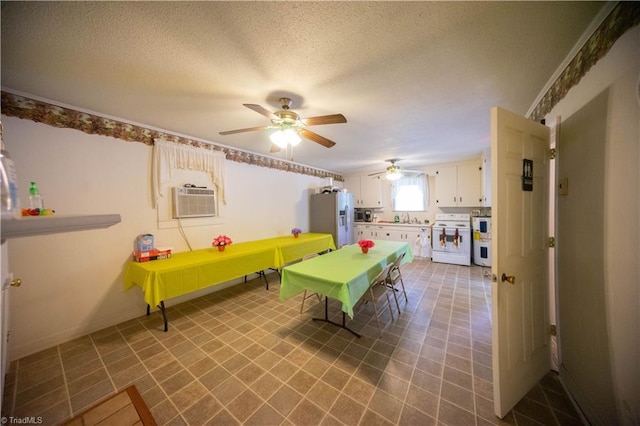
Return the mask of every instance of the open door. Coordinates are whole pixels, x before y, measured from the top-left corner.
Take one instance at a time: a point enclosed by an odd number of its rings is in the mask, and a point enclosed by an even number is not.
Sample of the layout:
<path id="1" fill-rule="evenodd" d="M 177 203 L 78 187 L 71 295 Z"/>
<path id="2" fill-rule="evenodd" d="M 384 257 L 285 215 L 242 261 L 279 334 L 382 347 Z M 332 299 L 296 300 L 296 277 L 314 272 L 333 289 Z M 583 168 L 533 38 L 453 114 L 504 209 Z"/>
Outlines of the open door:
<path id="1" fill-rule="evenodd" d="M 548 250 L 550 233 L 548 227 L 549 155 L 549 128 L 511 112 L 496 107 L 491 112 L 492 200 L 493 231 L 492 248 L 494 255 L 492 266 L 492 322 L 494 413 L 502 419 L 550 369 L 550 339 L 548 305 Z"/>

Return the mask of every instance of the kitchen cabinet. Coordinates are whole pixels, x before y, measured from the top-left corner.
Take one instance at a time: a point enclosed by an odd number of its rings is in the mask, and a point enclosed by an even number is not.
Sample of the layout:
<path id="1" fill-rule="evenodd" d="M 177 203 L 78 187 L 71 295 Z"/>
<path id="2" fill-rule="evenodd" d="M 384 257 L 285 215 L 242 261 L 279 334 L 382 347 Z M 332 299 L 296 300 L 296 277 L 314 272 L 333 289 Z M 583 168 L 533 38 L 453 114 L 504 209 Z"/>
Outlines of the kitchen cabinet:
<path id="1" fill-rule="evenodd" d="M 379 225 L 373 224 L 362 225 L 362 233 L 360 239 L 385 239 L 384 227 Z"/>
<path id="2" fill-rule="evenodd" d="M 413 243 L 421 233 L 423 226 L 411 226 L 371 224 L 359 224 L 354 226 L 354 230 L 357 240 L 362 239 L 374 239 Z"/>
<path id="3" fill-rule="evenodd" d="M 365 239 L 373 239 L 384 240 L 389 239 L 385 236 L 387 232 L 385 227 L 381 225 L 370 223 L 365 224 L 359 224 L 354 226 L 355 238 L 356 240 Z"/>
<path id="4" fill-rule="evenodd" d="M 415 229 L 411 228 L 404 228 L 392 226 L 384 227 L 383 233 L 386 240 L 402 242 L 406 242 L 413 243 L 419 234 L 420 233 L 419 228 Z"/>
<path id="5" fill-rule="evenodd" d="M 355 207 L 360 208 L 379 208 L 383 207 L 382 196 L 382 180 L 378 177 L 372 177 L 365 175 L 353 175 L 345 177 L 344 186 L 349 192 L 354 194 Z"/>
<path id="6" fill-rule="evenodd" d="M 404 227 L 400 226 L 390 226 L 385 228 L 385 236 L 387 240 L 402 242 L 406 242 L 413 245 L 422 232 L 422 229 L 426 229 L 430 234 L 430 230 L 428 227 L 414 226 L 408 226 Z"/>
<path id="7" fill-rule="evenodd" d="M 355 238 L 356 242 L 362 239 L 385 240 L 409 243 L 415 251 L 414 244 L 424 229 L 426 232 L 427 240 L 426 247 L 419 248 L 417 252 L 414 252 L 414 256 L 421 257 L 431 257 L 431 228 L 427 225 L 417 224 L 413 225 L 403 224 L 366 224 L 360 223 L 354 226 Z"/>
<path id="8" fill-rule="evenodd" d="M 477 207 L 482 205 L 482 187 L 481 183 L 482 173 L 482 166 L 478 163 L 451 165 L 439 167 L 436 171 L 435 182 L 436 204 L 439 207 Z"/>

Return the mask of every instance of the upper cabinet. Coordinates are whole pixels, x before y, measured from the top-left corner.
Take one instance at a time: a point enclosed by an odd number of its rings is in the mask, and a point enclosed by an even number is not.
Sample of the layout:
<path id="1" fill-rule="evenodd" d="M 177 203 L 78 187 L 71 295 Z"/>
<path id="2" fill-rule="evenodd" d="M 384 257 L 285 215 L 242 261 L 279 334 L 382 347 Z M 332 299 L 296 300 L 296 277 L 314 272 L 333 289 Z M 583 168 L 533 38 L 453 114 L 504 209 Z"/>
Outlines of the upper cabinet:
<path id="1" fill-rule="evenodd" d="M 382 182 L 380 177 L 372 177 L 365 175 L 353 175 L 349 176 L 345 176 L 344 186 L 349 192 L 354 194 L 355 207 L 362 208 L 379 208 L 383 207 L 382 196 Z"/>
<path id="2" fill-rule="evenodd" d="M 435 182 L 436 204 L 439 207 L 477 207 L 483 205 L 482 181 L 482 168 L 480 164 L 476 163 L 450 165 L 439 167 L 436 171 Z"/>
<path id="3" fill-rule="evenodd" d="M 492 196 L 491 187 L 491 153 L 490 149 L 486 149 L 488 150 L 483 151 L 481 159 L 482 165 L 482 206 L 487 207 L 491 207 L 492 202 L 491 198 Z"/>

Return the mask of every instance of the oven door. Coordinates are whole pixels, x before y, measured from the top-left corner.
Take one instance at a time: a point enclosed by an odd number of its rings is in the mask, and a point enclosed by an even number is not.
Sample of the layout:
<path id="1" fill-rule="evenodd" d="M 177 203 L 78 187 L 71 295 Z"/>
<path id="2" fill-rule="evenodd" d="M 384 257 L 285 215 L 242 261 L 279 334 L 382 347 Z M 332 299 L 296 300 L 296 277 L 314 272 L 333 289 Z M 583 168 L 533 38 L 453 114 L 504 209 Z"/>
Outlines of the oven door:
<path id="1" fill-rule="evenodd" d="M 432 242 L 433 246 L 433 251 L 447 252 L 468 253 L 470 248 L 470 239 L 469 237 L 470 233 L 468 228 L 447 227 L 435 226 L 433 228 Z"/>

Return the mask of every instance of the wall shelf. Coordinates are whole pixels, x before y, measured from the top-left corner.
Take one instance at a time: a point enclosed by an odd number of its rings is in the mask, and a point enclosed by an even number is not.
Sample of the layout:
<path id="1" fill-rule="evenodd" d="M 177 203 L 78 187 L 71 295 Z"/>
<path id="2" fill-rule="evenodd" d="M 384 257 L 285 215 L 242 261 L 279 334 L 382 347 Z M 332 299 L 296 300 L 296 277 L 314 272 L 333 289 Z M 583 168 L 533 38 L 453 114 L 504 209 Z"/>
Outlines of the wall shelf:
<path id="1" fill-rule="evenodd" d="M 108 228 L 122 221 L 120 214 L 104 214 L 101 215 L 38 216 L 6 219 L 2 219 L 0 231 L 2 240 L 13 238 L 69 232 L 104 228 Z"/>

